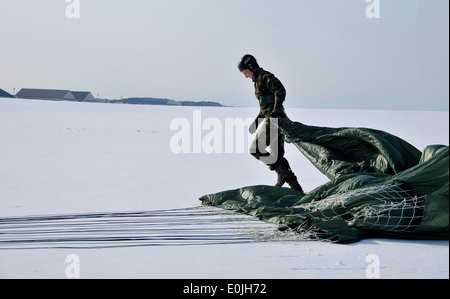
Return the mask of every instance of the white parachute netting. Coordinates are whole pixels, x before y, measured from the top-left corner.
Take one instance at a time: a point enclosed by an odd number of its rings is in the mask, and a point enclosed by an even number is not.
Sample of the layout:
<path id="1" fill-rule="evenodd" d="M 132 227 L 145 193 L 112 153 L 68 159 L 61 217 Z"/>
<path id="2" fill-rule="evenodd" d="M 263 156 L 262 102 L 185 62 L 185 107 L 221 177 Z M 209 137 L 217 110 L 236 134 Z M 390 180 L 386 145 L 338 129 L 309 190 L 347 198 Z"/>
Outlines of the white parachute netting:
<path id="1" fill-rule="evenodd" d="M 375 231 L 400 232 L 404 233 L 409 232 L 418 226 L 422 221 L 425 202 L 425 196 L 414 196 L 410 190 L 406 190 L 397 185 L 378 185 L 334 194 L 323 199 L 299 206 L 302 210 L 301 215 L 309 218 L 297 228 L 297 231 L 306 237 L 315 239 L 319 238 L 323 240 L 324 236 L 314 228 L 308 229 L 310 219 L 316 219 L 329 220 L 338 217 L 344 221 L 351 227 Z"/>

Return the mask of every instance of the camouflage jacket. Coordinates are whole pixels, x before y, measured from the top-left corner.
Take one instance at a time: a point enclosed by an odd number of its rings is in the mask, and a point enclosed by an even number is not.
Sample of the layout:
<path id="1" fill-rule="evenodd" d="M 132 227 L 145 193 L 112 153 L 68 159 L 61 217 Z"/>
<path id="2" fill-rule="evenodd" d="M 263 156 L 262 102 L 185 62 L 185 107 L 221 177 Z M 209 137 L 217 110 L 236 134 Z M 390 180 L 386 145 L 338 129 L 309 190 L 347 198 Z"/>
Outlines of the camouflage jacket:
<path id="1" fill-rule="evenodd" d="M 283 103 L 285 99 L 286 95 L 286 91 L 280 80 L 271 73 L 260 68 L 254 72 L 254 76 L 253 80 L 255 89 L 255 95 L 259 102 L 260 106 L 260 117 L 268 117 L 272 113 L 284 114 L 284 110 Z"/>

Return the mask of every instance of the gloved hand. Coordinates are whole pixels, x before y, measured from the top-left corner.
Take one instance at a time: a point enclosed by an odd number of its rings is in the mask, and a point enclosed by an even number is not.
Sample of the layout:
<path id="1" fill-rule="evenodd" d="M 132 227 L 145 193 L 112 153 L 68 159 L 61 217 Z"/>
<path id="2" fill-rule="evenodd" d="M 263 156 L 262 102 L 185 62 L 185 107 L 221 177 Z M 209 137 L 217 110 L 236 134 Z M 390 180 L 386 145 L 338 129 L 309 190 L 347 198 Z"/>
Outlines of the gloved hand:
<path id="1" fill-rule="evenodd" d="M 281 118 L 286 117 L 286 115 L 284 109 L 280 108 L 280 109 L 275 108 L 272 112 L 269 117 L 274 118 Z"/>
<path id="2" fill-rule="evenodd" d="M 254 134 L 257 130 L 259 123 L 259 119 L 261 118 L 259 114 L 254 121 L 249 127 L 249 132 L 250 134 Z"/>

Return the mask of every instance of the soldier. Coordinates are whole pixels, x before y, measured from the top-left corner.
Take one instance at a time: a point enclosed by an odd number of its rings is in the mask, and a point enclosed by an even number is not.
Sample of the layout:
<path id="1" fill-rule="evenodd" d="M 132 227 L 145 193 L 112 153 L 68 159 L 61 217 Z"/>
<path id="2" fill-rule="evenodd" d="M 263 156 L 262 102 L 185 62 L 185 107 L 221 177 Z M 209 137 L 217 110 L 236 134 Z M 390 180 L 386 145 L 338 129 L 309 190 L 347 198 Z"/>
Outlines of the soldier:
<path id="1" fill-rule="evenodd" d="M 296 176 L 292 171 L 288 162 L 284 156 L 285 152 L 284 147 L 284 136 L 277 126 L 273 131 L 273 123 L 277 123 L 278 119 L 287 118 L 283 104 L 286 95 L 286 91 L 281 82 L 271 73 L 259 67 L 256 59 L 252 55 L 246 54 L 241 60 L 238 65 L 239 70 L 245 77 L 253 80 L 255 89 L 255 93 L 260 105 L 260 112 L 254 122 L 248 129 L 251 134 L 255 133 L 260 122 L 264 122 L 263 127 L 257 134 L 250 147 L 250 153 L 257 159 L 265 164 L 278 175 L 276 186 L 282 187 L 287 182 L 291 188 L 299 192 L 303 192 L 302 188 L 298 182 Z M 271 152 L 265 151 L 268 146 Z M 264 144 L 261 147 L 260 143 Z"/>

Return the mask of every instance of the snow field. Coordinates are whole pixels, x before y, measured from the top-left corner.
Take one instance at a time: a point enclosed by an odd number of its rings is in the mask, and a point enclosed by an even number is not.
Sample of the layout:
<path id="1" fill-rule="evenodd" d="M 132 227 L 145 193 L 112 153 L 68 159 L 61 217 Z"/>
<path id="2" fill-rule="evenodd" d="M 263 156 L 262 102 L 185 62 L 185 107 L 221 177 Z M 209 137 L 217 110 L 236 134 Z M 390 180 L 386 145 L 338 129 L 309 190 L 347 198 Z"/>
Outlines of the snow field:
<path id="1" fill-rule="evenodd" d="M 219 154 L 174 154 L 170 147 L 170 140 L 176 132 L 170 129 L 171 121 L 176 118 L 192 119 L 194 110 L 201 110 L 202 118 L 254 118 L 258 112 L 257 108 L 210 108 L 103 104 L 10 99 L 0 99 L 0 217 L 141 211 L 188 208 L 200 205 L 198 198 L 206 194 L 253 185 L 274 184 L 276 176 L 247 153 Z M 448 278 L 448 241 L 416 241 L 372 239 L 349 245 L 345 245 L 300 241 L 282 241 L 196 246 L 160 246 L 100 249 L 0 249 L 0 278 L 65 278 L 66 258 L 70 253 L 80 256 L 80 278 L 367 278 L 366 271 L 372 264 L 365 259 L 373 254 L 379 257 L 380 278 Z M 290 119 L 310 125 L 337 127 L 369 127 L 387 131 L 406 140 L 421 150 L 429 144 L 449 144 L 448 112 L 408 111 L 375 111 L 292 109 L 286 108 Z M 293 145 L 286 144 L 286 156 L 303 187 L 308 192 L 329 180 L 308 162 Z"/>

